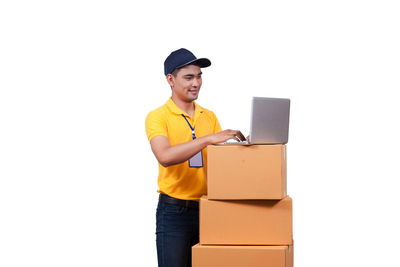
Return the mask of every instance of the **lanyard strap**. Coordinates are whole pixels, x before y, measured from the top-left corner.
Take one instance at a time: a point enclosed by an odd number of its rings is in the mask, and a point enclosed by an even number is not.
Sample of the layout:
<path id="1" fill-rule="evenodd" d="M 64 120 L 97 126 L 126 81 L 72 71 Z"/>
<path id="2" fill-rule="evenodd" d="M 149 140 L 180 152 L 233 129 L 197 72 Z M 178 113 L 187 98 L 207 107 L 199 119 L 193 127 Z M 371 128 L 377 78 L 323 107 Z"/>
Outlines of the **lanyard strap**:
<path id="1" fill-rule="evenodd" d="M 196 139 L 195 131 L 194 127 L 191 126 L 191 125 L 185 116 L 182 114 L 182 115 L 188 124 L 192 132 L 193 141 L 195 139 Z"/>

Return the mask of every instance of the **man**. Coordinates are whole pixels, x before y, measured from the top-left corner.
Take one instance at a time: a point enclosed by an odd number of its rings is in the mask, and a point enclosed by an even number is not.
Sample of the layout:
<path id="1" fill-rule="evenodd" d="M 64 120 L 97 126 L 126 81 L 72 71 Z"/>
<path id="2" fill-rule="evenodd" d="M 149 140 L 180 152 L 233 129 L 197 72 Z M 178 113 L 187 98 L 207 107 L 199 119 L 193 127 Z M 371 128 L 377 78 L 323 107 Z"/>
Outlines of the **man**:
<path id="1" fill-rule="evenodd" d="M 158 267 L 186 267 L 191 266 L 191 247 L 199 242 L 199 218 L 198 201 L 201 196 L 207 193 L 206 178 L 207 146 L 213 144 L 224 142 L 230 139 L 246 140 L 239 130 L 226 130 L 222 131 L 219 123 L 214 113 L 198 105 L 195 101 L 198 97 L 202 82 L 202 74 L 201 69 L 211 65 L 210 59 L 202 58 L 197 59 L 188 49 L 182 48 L 171 53 L 164 62 L 164 71 L 166 79 L 172 90 L 172 95 L 165 105 L 149 113 L 146 119 L 146 132 L 153 152 L 159 163 L 158 192 L 160 193 L 156 216 L 156 236 L 158 263 Z"/>

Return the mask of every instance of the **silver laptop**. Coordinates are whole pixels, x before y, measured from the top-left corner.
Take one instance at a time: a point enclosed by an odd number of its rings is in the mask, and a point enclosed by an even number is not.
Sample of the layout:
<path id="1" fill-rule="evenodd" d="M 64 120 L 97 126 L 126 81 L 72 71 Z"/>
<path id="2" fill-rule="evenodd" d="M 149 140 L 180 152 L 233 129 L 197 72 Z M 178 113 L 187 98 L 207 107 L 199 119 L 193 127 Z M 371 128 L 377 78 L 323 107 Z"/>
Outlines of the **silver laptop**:
<path id="1" fill-rule="evenodd" d="M 230 141 L 221 144 L 241 144 L 245 145 L 258 144 L 285 144 L 288 142 L 289 126 L 290 100 L 291 99 L 258 97 L 253 97 L 252 101 L 251 110 L 250 135 L 249 142 L 240 142 Z"/>

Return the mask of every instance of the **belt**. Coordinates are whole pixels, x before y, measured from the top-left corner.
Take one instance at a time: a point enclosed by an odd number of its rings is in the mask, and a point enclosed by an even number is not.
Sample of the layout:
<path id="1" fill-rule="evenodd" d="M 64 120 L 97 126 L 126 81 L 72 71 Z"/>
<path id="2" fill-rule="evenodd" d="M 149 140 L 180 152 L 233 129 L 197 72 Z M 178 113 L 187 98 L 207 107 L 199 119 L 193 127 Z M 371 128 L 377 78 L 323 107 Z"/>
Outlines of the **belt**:
<path id="1" fill-rule="evenodd" d="M 185 207 L 197 209 L 199 208 L 199 204 L 197 201 L 189 200 L 184 200 L 173 198 L 165 194 L 160 194 L 159 197 L 159 201 L 165 203 Z"/>

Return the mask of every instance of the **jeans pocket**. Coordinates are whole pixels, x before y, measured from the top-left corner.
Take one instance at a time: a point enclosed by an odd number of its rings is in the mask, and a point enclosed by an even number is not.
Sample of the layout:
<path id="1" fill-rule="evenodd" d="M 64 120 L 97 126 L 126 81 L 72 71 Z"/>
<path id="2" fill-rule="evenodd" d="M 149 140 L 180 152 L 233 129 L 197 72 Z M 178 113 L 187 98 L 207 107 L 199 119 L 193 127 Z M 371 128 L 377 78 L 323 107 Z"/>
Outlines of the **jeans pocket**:
<path id="1" fill-rule="evenodd" d="M 163 203 L 163 214 L 166 216 L 170 215 L 171 216 L 179 216 L 183 214 L 186 208 L 181 206 L 169 204 L 167 203 Z"/>

